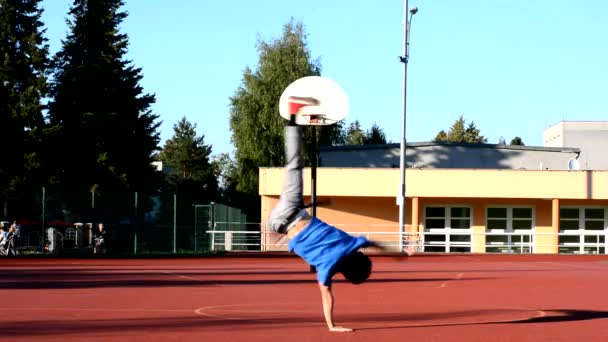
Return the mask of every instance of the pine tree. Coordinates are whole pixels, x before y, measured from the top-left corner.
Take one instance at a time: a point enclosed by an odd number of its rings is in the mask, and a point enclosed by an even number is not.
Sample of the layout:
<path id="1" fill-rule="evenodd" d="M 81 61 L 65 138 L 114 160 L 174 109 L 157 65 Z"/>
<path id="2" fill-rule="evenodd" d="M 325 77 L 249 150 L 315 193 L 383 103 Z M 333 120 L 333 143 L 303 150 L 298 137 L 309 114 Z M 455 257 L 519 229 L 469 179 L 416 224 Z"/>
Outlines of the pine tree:
<path id="1" fill-rule="evenodd" d="M 366 132 L 364 139 L 364 144 L 368 145 L 369 144 L 385 144 L 387 143 L 386 136 L 383 130 L 375 123 L 374 123 L 371 128 L 371 129 Z"/>
<path id="2" fill-rule="evenodd" d="M 465 129 L 464 141 L 470 143 L 485 143 L 487 142 L 487 138 L 486 138 L 480 134 L 480 130 L 475 126 L 474 121 L 471 121 L 467 127 L 466 131 Z"/>
<path id="3" fill-rule="evenodd" d="M 486 143 L 488 139 L 480 134 L 480 130 L 475 126 L 474 121 L 471 121 L 467 126 L 465 120 L 463 116 L 460 116 L 453 124 L 448 132 L 442 130 L 438 133 L 433 141 L 459 142 L 474 143 Z"/>
<path id="4" fill-rule="evenodd" d="M 167 175 L 166 183 L 161 195 L 161 221 L 172 222 L 174 210 L 177 210 L 177 224 L 184 226 L 190 226 L 194 224 L 191 206 L 199 204 L 207 204 L 218 199 L 218 183 L 215 166 L 211 164 L 210 157 L 213 147 L 204 143 L 204 135 L 197 136 L 196 127 L 184 117 L 173 126 L 174 134 L 171 139 L 167 140 L 157 158 L 163 162 L 163 166 Z M 177 195 L 177 207 L 174 209 L 174 199 L 173 195 Z"/>
<path id="5" fill-rule="evenodd" d="M 344 145 L 363 145 L 365 142 L 366 135 L 364 130 L 362 129 L 359 121 L 355 120 L 345 129 L 344 134 Z"/>
<path id="6" fill-rule="evenodd" d="M 54 81 L 52 85 L 52 99 L 49 109 L 50 122 L 55 128 L 53 147 L 58 152 L 54 160 L 57 180 L 64 190 L 70 189 L 82 195 L 94 187 L 100 191 L 153 191 L 158 185 L 158 176 L 151 165 L 154 151 L 159 150 L 158 115 L 152 113 L 150 107 L 155 101 L 155 96 L 145 93 L 139 83 L 142 78 L 141 69 L 135 67 L 125 56 L 128 46 L 128 36 L 119 32 L 119 26 L 128 14 L 120 10 L 124 4 L 122 0 L 75 0 L 70 10 L 69 32 L 54 60 Z"/>
<path id="7" fill-rule="evenodd" d="M 218 185 L 215 170 L 210 161 L 210 157 L 212 150 L 212 146 L 204 144 L 204 135 L 198 137 L 196 133 L 196 125 L 191 124 L 184 116 L 174 127 L 174 135 L 171 139 L 167 140 L 160 154 L 159 158 L 169 170 L 168 178 L 170 183 L 176 186 L 183 186 L 184 191 L 188 191 L 195 195 L 200 203 L 205 203 L 216 198 Z"/>
<path id="8" fill-rule="evenodd" d="M 464 142 L 465 140 L 465 121 L 462 115 L 454 123 L 450 129 L 448 133 L 448 141 L 457 142 Z"/>
<path id="9" fill-rule="evenodd" d="M 41 19 L 43 10 L 39 6 L 40 0 L 0 0 L 0 126 L 3 130 L 0 139 L 0 198 L 3 208 L 0 216 L 7 216 L 8 202 L 9 198 L 19 201 L 30 191 L 41 183 L 40 157 L 38 141 L 44 128 L 43 109 L 42 99 L 47 95 L 46 70 L 48 66 L 48 48 Z M 21 212 L 12 211 L 12 217 L 25 213 L 19 209 Z M 15 208 L 26 208 L 30 207 L 22 203 Z"/>

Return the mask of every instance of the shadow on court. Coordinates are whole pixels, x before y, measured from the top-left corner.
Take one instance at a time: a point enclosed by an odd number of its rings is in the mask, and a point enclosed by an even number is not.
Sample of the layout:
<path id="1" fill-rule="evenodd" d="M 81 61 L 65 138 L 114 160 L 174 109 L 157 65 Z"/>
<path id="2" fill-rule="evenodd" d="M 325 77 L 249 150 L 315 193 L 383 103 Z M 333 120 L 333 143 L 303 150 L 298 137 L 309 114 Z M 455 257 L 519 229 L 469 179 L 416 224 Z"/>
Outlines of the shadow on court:
<path id="1" fill-rule="evenodd" d="M 389 326 L 365 327 L 359 328 L 356 330 L 375 330 L 398 329 L 429 327 L 471 326 L 476 325 L 487 325 L 538 324 L 545 324 L 569 322 L 584 321 L 602 319 L 608 318 L 608 311 L 582 310 L 560 309 L 555 309 L 551 310 L 537 310 L 548 312 L 546 316 L 512 320 L 504 319 L 493 321 L 491 319 L 477 322 L 450 323 L 450 322 L 434 324 L 431 320 L 428 324 L 416 325 L 414 321 L 409 324 L 401 326 L 397 326 L 393 325 Z M 463 316 L 452 312 L 439 314 L 436 319 L 464 318 Z M 472 317 L 477 317 L 483 320 L 483 311 L 476 311 L 478 315 L 472 315 Z M 495 313 L 498 310 L 489 310 L 486 314 Z M 403 321 L 410 321 L 408 318 Z M 472 310 L 470 313 L 476 312 Z"/>
<path id="2" fill-rule="evenodd" d="M 182 286 L 186 287 L 205 286 L 250 286 L 311 284 L 316 285 L 317 281 L 315 275 L 308 273 L 307 277 L 288 279 L 281 278 L 267 279 L 254 278 L 250 279 L 204 279 L 188 279 L 178 278 L 183 274 L 160 274 L 143 276 L 107 275 L 99 275 L 88 273 L 83 276 L 58 277 L 53 275 L 46 276 L 40 275 L 27 277 L 14 277 L 6 276 L 0 284 L 0 289 L 18 289 L 22 290 L 29 289 L 75 289 L 98 288 L 121 288 L 144 287 L 177 287 Z M 413 283 L 454 281 L 454 277 L 443 278 L 439 277 L 431 278 L 405 278 L 384 278 L 370 279 L 365 283 Z M 466 281 L 496 279 L 494 278 L 464 278 L 457 281 Z M 337 276 L 333 283 L 347 283 L 341 277 Z M 161 279 L 168 277 L 175 279 Z"/>
<path id="3" fill-rule="evenodd" d="M 0 322 L 0 330 L 5 337 L 61 336 L 80 335 L 90 333 L 99 333 L 132 332 L 148 333 L 158 331 L 181 331 L 200 332 L 206 329 L 217 329 L 224 332 L 227 327 L 257 329 L 298 327 L 315 327 L 324 328 L 323 318 L 316 315 L 300 315 L 292 313 L 287 316 L 259 318 L 228 318 L 185 315 L 181 317 L 94 319 L 73 321 L 74 320 L 51 320 L 47 318 L 39 320 Z M 487 321 L 476 323 L 441 323 L 433 324 L 433 320 L 466 319 L 483 319 L 484 315 L 500 314 L 500 310 L 490 309 L 486 310 L 458 311 L 420 314 L 413 313 L 405 314 L 381 314 L 341 315 L 340 321 L 349 322 L 353 324 L 375 322 L 378 326 L 371 327 L 354 327 L 358 330 L 378 330 L 443 327 L 450 326 L 466 326 L 496 324 L 548 324 L 566 322 L 591 320 L 608 318 L 608 311 L 576 310 L 564 309 L 550 310 L 550 316 L 510 321 L 501 320 L 496 322 Z M 394 325 L 404 322 L 402 326 Z"/>
<path id="4" fill-rule="evenodd" d="M 524 320 L 510 322 L 511 324 L 516 323 L 554 323 L 563 322 L 582 321 L 608 318 L 608 311 L 577 310 L 571 310 L 566 309 L 562 310 L 546 310 L 554 314 L 541 317 L 537 317 Z"/>

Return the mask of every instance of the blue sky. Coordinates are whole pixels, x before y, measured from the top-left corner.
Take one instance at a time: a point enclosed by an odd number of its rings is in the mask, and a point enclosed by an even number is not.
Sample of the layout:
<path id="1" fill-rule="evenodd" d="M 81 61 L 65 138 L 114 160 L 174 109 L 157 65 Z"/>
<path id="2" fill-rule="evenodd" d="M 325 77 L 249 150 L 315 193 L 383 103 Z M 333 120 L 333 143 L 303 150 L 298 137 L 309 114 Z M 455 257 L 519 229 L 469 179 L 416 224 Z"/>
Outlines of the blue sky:
<path id="1" fill-rule="evenodd" d="M 606 37 L 608 33 L 608 2 L 601 0 L 574 2 L 562 0 L 410 0 L 409 4 L 420 9 L 412 24 L 407 100 L 407 142 L 431 141 L 440 129 L 448 129 L 461 114 L 468 121 L 473 121 L 490 143 L 496 143 L 502 135 L 507 141 L 519 135 L 527 145 L 542 146 L 543 129 L 562 120 L 608 120 L 608 70 Z M 143 88 L 158 98 L 153 110 L 160 115 L 162 143 L 173 135 L 173 125 L 184 116 L 197 125 L 198 135 L 205 135 L 205 142 L 212 145 L 214 154 L 233 151 L 229 126 L 229 100 L 240 84 L 244 67 L 256 67 L 258 59 L 256 44 L 258 37 L 267 41 L 280 36 L 283 25 L 293 17 L 304 24 L 313 58 L 320 57 L 323 75 L 336 80 L 348 93 L 351 111 L 347 121 L 359 120 L 367 130 L 376 122 L 393 142 L 400 141 L 403 91 L 402 65 L 398 60 L 403 48 L 403 1 L 317 0 L 300 1 L 262 0 L 255 1 L 237 0 L 212 1 L 202 0 L 126 0 L 125 10 L 130 14 L 121 27 L 130 39 L 129 56 L 136 66 L 143 68 Z M 67 32 L 65 19 L 72 0 L 44 0 L 42 4 L 51 52 L 57 51 Z"/>

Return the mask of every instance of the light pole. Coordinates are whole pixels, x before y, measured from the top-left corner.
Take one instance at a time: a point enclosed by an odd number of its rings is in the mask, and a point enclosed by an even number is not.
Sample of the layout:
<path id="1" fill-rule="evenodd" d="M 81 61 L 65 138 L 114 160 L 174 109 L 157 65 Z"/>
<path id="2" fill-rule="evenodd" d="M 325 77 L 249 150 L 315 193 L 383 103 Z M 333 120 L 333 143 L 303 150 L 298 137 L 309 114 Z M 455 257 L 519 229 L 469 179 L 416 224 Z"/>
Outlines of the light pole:
<path id="1" fill-rule="evenodd" d="M 402 124 L 402 128 L 400 152 L 400 170 L 401 178 L 398 201 L 400 209 L 399 212 L 399 226 L 400 232 L 399 247 L 401 253 L 404 248 L 404 241 L 406 209 L 406 184 L 405 180 L 406 160 L 406 107 L 407 85 L 407 68 L 409 57 L 409 36 L 411 23 L 411 19 L 418 11 L 417 6 L 410 9 L 408 7 L 408 0 L 404 0 L 404 5 L 404 54 L 400 58 L 401 63 L 403 63 L 403 101 Z"/>

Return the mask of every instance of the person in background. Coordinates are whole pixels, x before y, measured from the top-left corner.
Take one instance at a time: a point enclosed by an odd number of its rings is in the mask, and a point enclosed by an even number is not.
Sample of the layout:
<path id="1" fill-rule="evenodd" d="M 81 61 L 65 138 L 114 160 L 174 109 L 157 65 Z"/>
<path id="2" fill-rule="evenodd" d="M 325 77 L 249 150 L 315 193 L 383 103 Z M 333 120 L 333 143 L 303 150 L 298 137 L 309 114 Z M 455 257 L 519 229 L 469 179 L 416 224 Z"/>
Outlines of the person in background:
<path id="1" fill-rule="evenodd" d="M 4 245 L 7 242 L 8 232 L 6 232 L 4 228 L 4 224 L 0 222 L 0 246 Z"/>
<path id="2" fill-rule="evenodd" d="M 94 254 L 102 254 L 106 252 L 106 233 L 105 227 L 103 223 L 98 223 L 97 228 L 97 229 L 94 233 Z"/>

